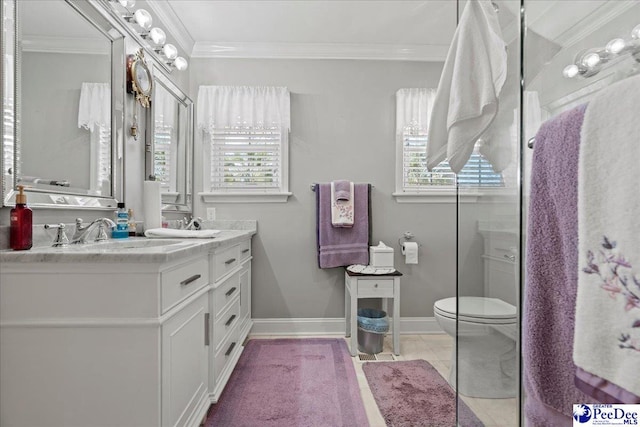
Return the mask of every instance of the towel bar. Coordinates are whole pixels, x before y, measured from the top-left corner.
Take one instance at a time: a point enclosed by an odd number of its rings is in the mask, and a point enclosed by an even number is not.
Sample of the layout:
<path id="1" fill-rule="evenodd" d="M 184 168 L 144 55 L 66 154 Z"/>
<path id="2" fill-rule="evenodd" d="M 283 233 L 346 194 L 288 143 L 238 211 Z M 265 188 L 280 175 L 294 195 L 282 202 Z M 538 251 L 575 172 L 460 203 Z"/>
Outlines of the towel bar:
<path id="1" fill-rule="evenodd" d="M 310 189 L 315 192 L 317 183 L 314 183 L 310 185 Z M 371 184 L 370 183 L 371 188 L 375 188 L 375 186 Z"/>

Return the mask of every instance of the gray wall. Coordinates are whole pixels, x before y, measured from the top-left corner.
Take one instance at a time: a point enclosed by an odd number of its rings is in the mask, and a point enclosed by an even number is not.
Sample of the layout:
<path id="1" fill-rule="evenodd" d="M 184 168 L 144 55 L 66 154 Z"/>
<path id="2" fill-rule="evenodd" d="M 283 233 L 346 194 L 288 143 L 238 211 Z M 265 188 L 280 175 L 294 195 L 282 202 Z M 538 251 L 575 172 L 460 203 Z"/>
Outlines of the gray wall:
<path id="1" fill-rule="evenodd" d="M 71 54 L 35 52 L 24 52 L 22 59 L 22 109 L 21 113 L 22 127 L 22 175 L 61 180 L 66 179 L 76 188 L 89 189 L 90 177 L 90 131 L 78 128 L 78 109 L 82 82 L 110 83 L 110 58 L 105 55 Z"/>
<path id="2" fill-rule="evenodd" d="M 254 238 L 253 289 L 253 315 L 257 318 L 307 318 L 340 317 L 344 315 L 344 290 L 343 269 L 319 270 L 316 263 L 315 200 L 309 184 L 339 179 L 373 183 L 375 187 L 372 194 L 374 242 L 382 240 L 396 249 L 395 266 L 406 275 L 402 278 L 401 311 L 403 316 L 415 317 L 432 316 L 432 303 L 439 298 L 455 295 L 455 270 L 456 240 L 455 204 L 398 204 L 390 195 L 394 191 L 395 145 L 395 92 L 402 87 L 437 87 L 442 64 L 392 61 L 193 59 L 190 66 L 191 94 L 196 97 L 199 85 L 256 85 L 287 86 L 291 93 L 290 177 L 289 184 L 293 194 L 288 203 L 244 204 L 215 204 L 218 219 L 258 219 L 258 235 Z M 404 231 L 412 231 L 421 244 L 419 265 L 406 266 L 396 243 Z M 202 191 L 201 165 L 196 160 L 196 191 Z M 206 207 L 197 196 L 195 214 L 206 217 Z M 201 153 L 202 147 L 198 144 L 195 153 Z"/>

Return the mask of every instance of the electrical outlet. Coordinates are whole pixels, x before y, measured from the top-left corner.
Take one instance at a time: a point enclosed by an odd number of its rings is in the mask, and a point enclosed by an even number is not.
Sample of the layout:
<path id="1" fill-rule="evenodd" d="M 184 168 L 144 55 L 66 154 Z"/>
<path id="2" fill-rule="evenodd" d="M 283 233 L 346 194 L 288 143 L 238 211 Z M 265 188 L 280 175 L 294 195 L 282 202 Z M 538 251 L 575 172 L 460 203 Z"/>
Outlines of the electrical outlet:
<path id="1" fill-rule="evenodd" d="M 206 209 L 207 215 L 207 220 L 215 220 L 216 218 L 216 208 L 208 208 Z"/>

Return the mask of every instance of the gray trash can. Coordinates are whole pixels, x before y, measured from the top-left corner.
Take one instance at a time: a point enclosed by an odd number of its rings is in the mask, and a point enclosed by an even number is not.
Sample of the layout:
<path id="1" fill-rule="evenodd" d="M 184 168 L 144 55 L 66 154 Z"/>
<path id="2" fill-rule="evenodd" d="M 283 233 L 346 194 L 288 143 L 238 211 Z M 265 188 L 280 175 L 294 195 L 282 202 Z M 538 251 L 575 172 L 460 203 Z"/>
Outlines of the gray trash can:
<path id="1" fill-rule="evenodd" d="M 377 309 L 367 308 L 358 309 L 357 317 L 358 331 L 358 350 L 363 353 L 372 354 L 381 353 L 383 346 L 384 336 L 389 329 L 389 321 L 386 312 Z"/>

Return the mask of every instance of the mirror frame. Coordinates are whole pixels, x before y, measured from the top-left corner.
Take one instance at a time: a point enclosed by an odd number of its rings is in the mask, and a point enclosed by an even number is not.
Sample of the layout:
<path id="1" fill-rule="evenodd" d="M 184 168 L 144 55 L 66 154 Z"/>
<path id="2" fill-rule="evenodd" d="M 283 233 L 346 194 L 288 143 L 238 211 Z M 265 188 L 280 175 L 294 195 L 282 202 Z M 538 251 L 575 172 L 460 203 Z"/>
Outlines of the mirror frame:
<path id="1" fill-rule="evenodd" d="M 105 210 L 111 210 L 116 206 L 118 201 L 124 199 L 124 190 L 123 161 L 117 158 L 118 151 L 124 156 L 123 150 L 118 150 L 118 139 L 124 137 L 122 133 L 124 118 L 126 72 L 125 51 L 125 35 L 120 28 L 103 15 L 103 12 L 87 0 L 63 0 L 106 37 L 111 43 L 111 89 L 112 93 L 111 108 L 111 196 L 102 196 L 65 192 L 64 189 L 58 190 L 31 188 L 25 188 L 30 206 L 38 208 L 53 208 Z M 11 65 L 14 76 L 13 83 L 14 92 L 12 133 L 13 141 L 13 156 L 10 160 L 4 156 L 6 125 L 3 120 L 1 127 L 2 133 L 2 155 L 0 159 L 2 167 L 2 174 L 0 178 L 2 186 L 2 207 L 15 206 L 16 187 L 17 183 L 16 178 L 19 174 L 19 156 L 21 140 L 21 129 L 15 123 L 20 123 L 21 100 L 21 68 L 22 54 L 19 48 L 22 42 L 21 29 L 22 25 L 19 8 L 19 0 L 2 0 L 2 10 L 0 14 L 4 15 L 5 4 L 13 3 L 13 28 L 5 28 L 5 19 L 2 15 L 2 31 L 12 31 L 14 42 L 12 46 L 7 45 L 7 37 L 3 37 L 2 46 L 2 54 L 13 51 L 14 60 Z M 13 177 L 5 182 L 5 173 L 10 168 Z M 2 72 L 2 83 L 4 87 L 7 71 Z M 7 94 L 3 94 L 3 106 L 7 101 Z"/>
<path id="2" fill-rule="evenodd" d="M 174 197 L 162 197 L 162 212 L 177 212 L 181 213 L 192 212 L 194 173 L 194 124 L 195 118 L 193 101 L 172 81 L 170 77 L 164 74 L 158 67 L 154 66 L 154 82 L 151 106 L 147 111 L 146 121 L 145 144 L 145 175 L 147 180 L 154 180 L 154 153 L 155 149 L 154 128 L 154 120 L 156 109 L 153 99 L 158 99 L 155 95 L 155 91 L 159 86 L 168 91 L 178 102 L 187 108 L 187 118 L 186 123 L 188 127 L 186 134 L 186 151 L 185 156 L 186 164 L 185 182 L 180 191 L 184 194 L 183 203 L 176 202 Z"/>

